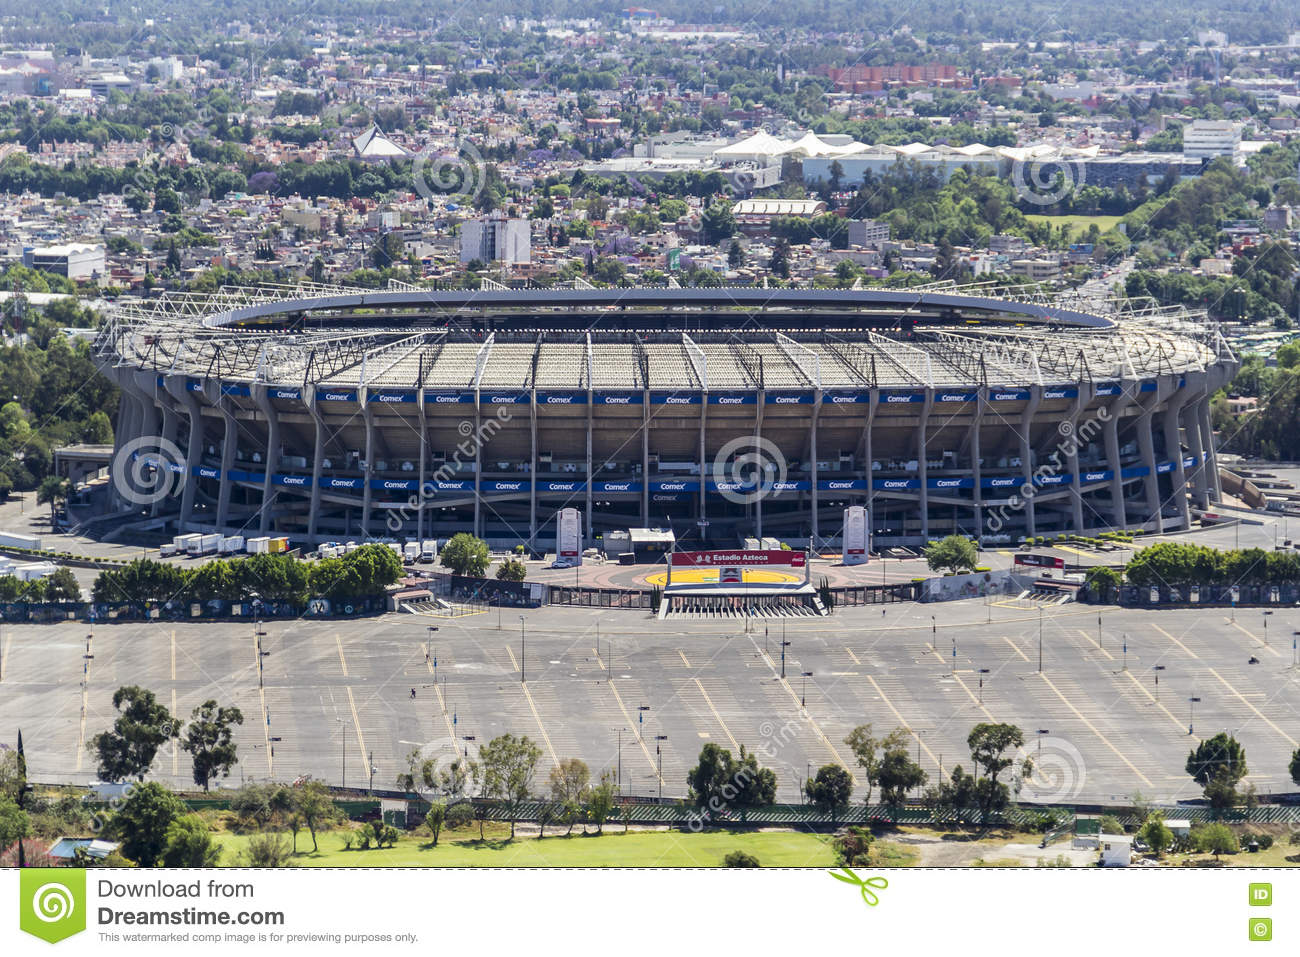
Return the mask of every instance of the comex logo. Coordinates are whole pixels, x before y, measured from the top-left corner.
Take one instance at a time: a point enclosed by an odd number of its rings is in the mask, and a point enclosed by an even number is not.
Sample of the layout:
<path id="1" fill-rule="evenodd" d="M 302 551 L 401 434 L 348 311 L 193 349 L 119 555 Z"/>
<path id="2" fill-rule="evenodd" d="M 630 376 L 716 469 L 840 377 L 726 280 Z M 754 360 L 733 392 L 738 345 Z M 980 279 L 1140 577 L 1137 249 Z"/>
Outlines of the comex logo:
<path id="1" fill-rule="evenodd" d="M 175 443 L 163 437 L 146 435 L 137 437 L 121 445 L 114 454 L 110 467 L 111 480 L 115 492 L 125 501 L 138 506 L 151 505 L 175 495 L 184 486 L 186 479 L 183 454 Z"/>
<path id="2" fill-rule="evenodd" d="M 35 868 L 22 870 L 20 884 L 20 928 L 27 933 L 51 943 L 55 943 L 86 930 L 85 886 L 85 870 L 52 870 Z"/>
<path id="3" fill-rule="evenodd" d="M 737 504 L 747 504 L 760 500 L 772 491 L 774 485 L 786 482 L 788 466 L 783 455 L 774 443 L 764 437 L 742 436 L 728 442 L 717 452 L 712 467 L 713 476 L 721 496 Z"/>

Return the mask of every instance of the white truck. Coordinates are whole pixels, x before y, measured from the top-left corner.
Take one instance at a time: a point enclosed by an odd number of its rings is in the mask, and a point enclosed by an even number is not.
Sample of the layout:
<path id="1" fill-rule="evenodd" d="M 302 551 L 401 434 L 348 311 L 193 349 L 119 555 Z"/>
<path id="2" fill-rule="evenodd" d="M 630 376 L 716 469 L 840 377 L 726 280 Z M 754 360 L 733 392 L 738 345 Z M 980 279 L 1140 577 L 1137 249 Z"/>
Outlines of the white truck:
<path id="1" fill-rule="evenodd" d="M 437 544 L 436 540 L 424 540 L 422 544 L 419 561 L 427 563 L 431 563 L 435 561 L 437 557 Z"/>
<path id="2" fill-rule="evenodd" d="M 418 560 L 421 551 L 420 544 L 414 541 L 409 541 L 404 544 L 403 551 L 403 558 L 406 563 L 412 563 Z"/>
<path id="3" fill-rule="evenodd" d="M 245 549 L 248 554 L 259 554 L 269 552 L 269 536 L 258 537 L 248 538 L 245 543 Z"/>
<path id="4" fill-rule="evenodd" d="M 188 555 L 197 555 L 201 553 L 203 535 L 195 533 L 181 536 L 181 549 Z"/>
<path id="5" fill-rule="evenodd" d="M 215 554 L 219 551 L 223 536 L 218 533 L 211 533 L 202 535 L 198 554 L 203 555 Z"/>
<path id="6" fill-rule="evenodd" d="M 245 540 L 243 536 L 237 535 L 224 537 L 221 539 L 218 550 L 220 554 L 232 554 L 243 552 L 245 547 Z"/>
<path id="7" fill-rule="evenodd" d="M 41 540 L 40 536 L 10 532 L 0 532 L 0 546 L 6 546 L 34 550 L 41 550 Z"/>

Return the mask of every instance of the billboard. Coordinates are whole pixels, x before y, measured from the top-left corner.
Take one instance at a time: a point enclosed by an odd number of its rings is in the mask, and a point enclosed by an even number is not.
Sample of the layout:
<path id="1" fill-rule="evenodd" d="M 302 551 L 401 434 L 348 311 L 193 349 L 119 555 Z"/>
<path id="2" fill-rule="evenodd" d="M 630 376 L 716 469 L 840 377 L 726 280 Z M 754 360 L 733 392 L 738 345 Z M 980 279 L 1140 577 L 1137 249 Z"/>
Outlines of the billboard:
<path id="1" fill-rule="evenodd" d="M 1014 563 L 1021 565 L 1061 569 L 1065 568 L 1065 562 L 1064 558 L 1024 553 L 1017 553 L 1014 557 Z"/>
<path id="2" fill-rule="evenodd" d="M 843 509 L 842 560 L 843 565 L 854 565 L 867 563 L 868 535 L 867 509 L 862 506 L 853 506 Z"/>
<path id="3" fill-rule="evenodd" d="M 806 555 L 803 551 L 783 550 L 724 550 L 722 551 L 680 551 L 671 553 L 672 565 L 676 567 L 685 566 L 723 567 L 734 566 L 780 566 L 796 568 L 804 568 L 806 564 Z"/>
<path id="4" fill-rule="evenodd" d="M 581 565 L 581 516 L 577 508 L 564 508 L 557 513 L 557 538 L 556 553 L 558 558 L 569 559 Z"/>

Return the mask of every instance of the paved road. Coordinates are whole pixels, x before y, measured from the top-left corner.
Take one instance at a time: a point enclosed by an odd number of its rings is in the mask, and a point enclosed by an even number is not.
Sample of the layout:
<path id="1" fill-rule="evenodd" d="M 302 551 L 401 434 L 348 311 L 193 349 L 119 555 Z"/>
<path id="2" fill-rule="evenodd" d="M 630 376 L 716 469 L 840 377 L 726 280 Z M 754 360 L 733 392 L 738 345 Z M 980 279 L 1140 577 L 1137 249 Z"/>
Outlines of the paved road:
<path id="1" fill-rule="evenodd" d="M 548 608 L 528 613 L 522 642 L 517 613 L 488 613 L 447 621 L 402 614 L 353 623 L 297 622 L 267 625 L 264 687 L 258 688 L 253 630 L 237 625 L 100 624 L 87 657 L 84 624 L 5 627 L 0 638 L 0 741 L 22 728 L 32 774 L 38 779 L 87 782 L 94 772 L 83 742 L 112 722 L 111 694 L 120 684 L 143 683 L 182 716 L 208 697 L 240 706 L 247 720 L 238 735 L 242 762 L 233 779 L 291 779 L 306 772 L 338 783 L 364 783 L 362 753 L 374 755 L 376 785 L 390 787 L 414 746 L 443 762 L 504 732 L 530 735 L 544 749 L 540 783 L 555 760 L 578 755 L 596 769 L 621 770 L 625 793 L 658 794 L 660 756 L 665 795 L 683 794 L 685 774 L 705 742 L 752 749 L 777 772 L 781 798 L 794 799 L 807 772 L 834 760 L 854 764 L 842 740 L 854 725 L 870 722 L 879 733 L 904 725 L 928 773 L 970 763 L 964 741 L 973 723 L 1006 720 L 1025 729 L 1042 769 L 1023 794 L 1043 800 L 1121 800 L 1136 791 L 1166 801 L 1196 796 L 1182 768 L 1190 745 L 1188 697 L 1200 697 L 1193 720 L 1197 737 L 1228 729 L 1244 742 L 1259 791 L 1292 790 L 1285 766 L 1300 742 L 1300 688 L 1289 642 L 1300 613 L 1272 615 L 1267 646 L 1261 613 L 1241 611 L 1234 622 L 1220 612 L 1102 610 L 1099 635 L 1097 610 L 1069 604 L 1042 613 L 1042 672 L 1038 672 L 1039 609 L 1006 600 L 843 610 L 830 619 L 788 623 L 786 677 L 780 678 L 781 623 L 756 623 L 748 635 L 741 622 L 661 623 L 635 612 Z M 167 751 L 154 772 L 178 786 L 188 779 L 187 754 Z M 525 651 L 527 685 L 518 680 Z"/>

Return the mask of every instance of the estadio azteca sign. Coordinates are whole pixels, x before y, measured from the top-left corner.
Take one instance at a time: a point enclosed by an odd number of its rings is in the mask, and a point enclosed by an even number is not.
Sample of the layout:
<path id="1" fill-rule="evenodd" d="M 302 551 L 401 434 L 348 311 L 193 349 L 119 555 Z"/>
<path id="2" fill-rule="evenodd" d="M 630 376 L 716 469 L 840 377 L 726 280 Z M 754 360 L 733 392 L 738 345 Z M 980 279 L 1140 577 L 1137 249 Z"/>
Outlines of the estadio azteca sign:
<path id="1" fill-rule="evenodd" d="M 726 550 L 722 551 L 708 551 L 676 552 L 672 553 L 672 566 L 703 566 L 710 567 L 733 566 L 783 566 L 799 568 L 805 567 L 806 555 L 803 551 L 783 550 Z"/>

